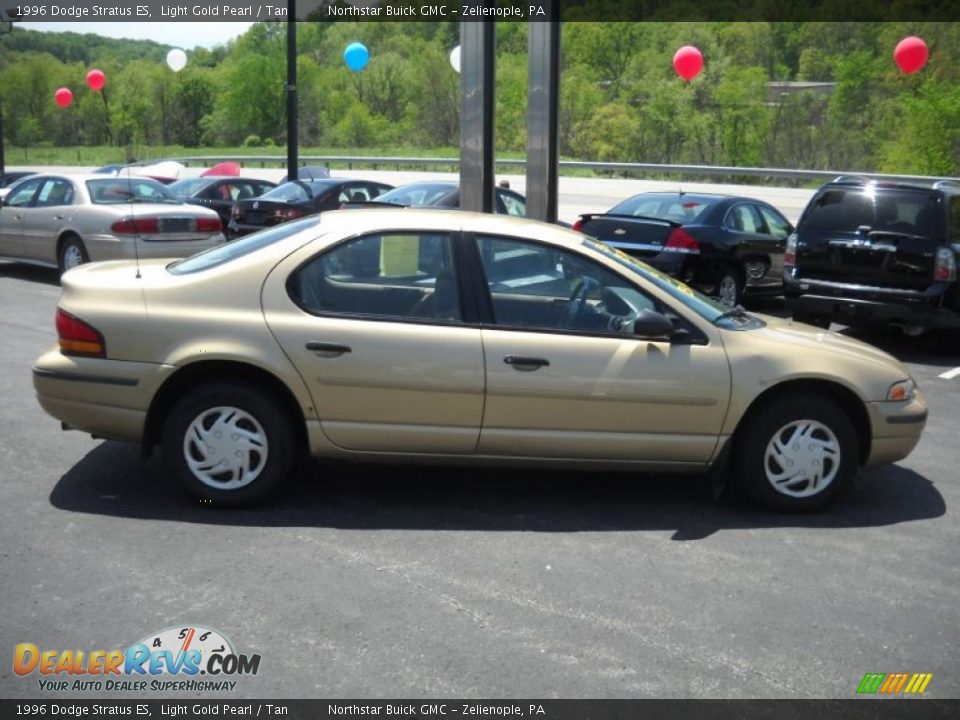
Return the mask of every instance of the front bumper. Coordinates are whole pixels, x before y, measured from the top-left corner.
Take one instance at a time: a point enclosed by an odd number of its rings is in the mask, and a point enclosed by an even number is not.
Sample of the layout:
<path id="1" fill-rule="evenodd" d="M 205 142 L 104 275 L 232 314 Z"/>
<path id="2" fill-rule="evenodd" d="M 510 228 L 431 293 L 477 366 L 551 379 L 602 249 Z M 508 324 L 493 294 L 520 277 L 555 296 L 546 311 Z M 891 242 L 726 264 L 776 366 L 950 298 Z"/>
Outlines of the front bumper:
<path id="1" fill-rule="evenodd" d="M 871 402 L 866 405 L 872 431 L 870 452 L 864 465 L 870 467 L 899 461 L 908 456 L 918 444 L 928 417 L 928 406 L 925 398 L 917 387 L 913 400 L 906 402 Z"/>
<path id="2" fill-rule="evenodd" d="M 135 442 L 140 442 L 150 404 L 160 386 L 175 370 L 175 366 L 146 363 L 63 356 L 57 347 L 40 357 L 33 368 L 33 381 L 39 404 L 50 415 L 71 429 L 81 430 L 103 438 Z"/>

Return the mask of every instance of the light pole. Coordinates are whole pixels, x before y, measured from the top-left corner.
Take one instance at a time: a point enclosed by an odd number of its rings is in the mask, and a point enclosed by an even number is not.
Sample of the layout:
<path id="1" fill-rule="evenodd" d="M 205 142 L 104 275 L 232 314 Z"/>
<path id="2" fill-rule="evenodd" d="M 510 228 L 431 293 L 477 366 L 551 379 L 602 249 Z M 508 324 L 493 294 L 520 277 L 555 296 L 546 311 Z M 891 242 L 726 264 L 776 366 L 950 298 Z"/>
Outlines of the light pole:
<path id="1" fill-rule="evenodd" d="M 296 0 L 288 0 L 287 33 L 287 147 L 288 180 L 294 180 L 298 179 L 298 131 L 297 82 L 297 75 L 296 14 Z"/>
<path id="2" fill-rule="evenodd" d="M 4 138 L 3 112 L 2 101 L 2 97 L 0 97 L 0 178 L 5 174 L 5 161 Z M 0 34 L 4 34 L 10 32 L 12 29 L 12 22 L 8 21 L 0 21 Z"/>

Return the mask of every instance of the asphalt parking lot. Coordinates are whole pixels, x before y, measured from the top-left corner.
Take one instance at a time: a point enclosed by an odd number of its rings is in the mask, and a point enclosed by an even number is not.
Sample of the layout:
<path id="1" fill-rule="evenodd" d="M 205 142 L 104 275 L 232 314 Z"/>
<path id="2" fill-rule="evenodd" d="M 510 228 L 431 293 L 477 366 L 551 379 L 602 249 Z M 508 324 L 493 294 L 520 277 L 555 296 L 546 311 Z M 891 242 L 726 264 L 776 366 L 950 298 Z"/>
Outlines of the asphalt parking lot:
<path id="1" fill-rule="evenodd" d="M 960 362 L 917 340 L 882 334 L 858 335 L 905 360 L 929 399 L 932 414 L 920 447 L 903 463 L 862 474 L 853 491 L 828 513 L 802 517 L 765 514 L 732 500 L 713 501 L 698 478 L 575 473 L 480 471 L 319 464 L 304 471 L 287 494 L 265 509 L 241 512 L 212 509 L 189 500 L 165 480 L 157 458 L 142 463 L 135 448 L 65 431 L 34 402 L 31 362 L 55 341 L 53 316 L 59 290 L 53 271 L 0 263 L 0 398 L 0 608 L 0 650 L 9 658 L 16 643 L 31 642 L 43 648 L 106 649 L 126 646 L 164 628 L 189 624 L 219 629 L 242 651 L 263 656 L 258 675 L 240 679 L 231 697 L 483 697 L 715 697 L 850 698 L 866 672 L 933 672 L 928 697 L 960 697 L 960 572 L 958 568 L 960 485 L 960 378 L 939 378 Z M 0 697 L 77 697 L 40 691 L 36 677 L 15 677 L 9 660 L 0 663 Z M 775 300 L 757 309 L 777 312 Z"/>

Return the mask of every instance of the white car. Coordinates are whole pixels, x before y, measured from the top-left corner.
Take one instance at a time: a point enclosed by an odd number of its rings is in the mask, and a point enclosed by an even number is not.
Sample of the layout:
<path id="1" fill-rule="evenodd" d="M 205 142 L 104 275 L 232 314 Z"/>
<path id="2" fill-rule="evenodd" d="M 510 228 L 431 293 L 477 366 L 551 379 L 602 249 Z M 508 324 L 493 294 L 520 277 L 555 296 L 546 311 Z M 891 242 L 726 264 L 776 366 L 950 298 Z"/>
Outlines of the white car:
<path id="1" fill-rule="evenodd" d="M 0 203 L 0 257 L 59 268 L 61 273 L 85 262 L 118 259 L 181 258 L 224 242 L 220 218 L 215 211 L 185 203 L 171 195 L 162 184 L 149 178 L 108 176 L 93 174 L 76 175 L 38 174 L 18 181 Z"/>

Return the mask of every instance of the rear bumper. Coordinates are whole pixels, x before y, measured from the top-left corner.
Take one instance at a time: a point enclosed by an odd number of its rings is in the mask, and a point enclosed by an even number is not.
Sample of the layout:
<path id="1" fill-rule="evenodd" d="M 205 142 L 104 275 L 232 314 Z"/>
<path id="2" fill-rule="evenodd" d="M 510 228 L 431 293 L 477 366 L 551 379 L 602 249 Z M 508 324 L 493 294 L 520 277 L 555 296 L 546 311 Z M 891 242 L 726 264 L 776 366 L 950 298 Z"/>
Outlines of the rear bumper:
<path id="1" fill-rule="evenodd" d="M 919 326 L 928 329 L 951 329 L 960 328 L 960 315 L 948 309 L 925 304 L 905 304 L 849 297 L 835 297 L 819 295 L 802 295 L 792 299 L 788 298 L 788 307 L 805 314 L 828 317 L 847 325 L 866 325 L 891 324 Z"/>
<path id="2" fill-rule="evenodd" d="M 159 387 L 176 368 L 168 365 L 89 358 L 66 357 L 55 348 L 39 358 L 33 369 L 33 382 L 39 404 L 50 415 L 70 428 L 84 431 L 103 438 L 135 442 L 140 442 L 150 404 Z"/>
<path id="3" fill-rule="evenodd" d="M 91 261 L 99 261 L 125 259 L 131 260 L 136 259 L 183 258 L 216 246 L 226 241 L 223 233 L 217 233 L 204 238 L 187 240 L 149 240 L 107 235 L 92 235 L 83 239 Z"/>
<path id="4" fill-rule="evenodd" d="M 914 325 L 929 329 L 943 329 L 960 328 L 960 313 L 942 305 L 952 284 L 936 281 L 923 291 L 905 290 L 793 278 L 786 276 L 784 286 L 788 307 L 798 312 L 831 318 L 848 325 L 882 325 L 887 324 Z"/>

